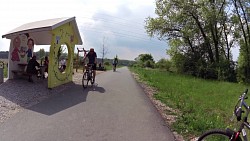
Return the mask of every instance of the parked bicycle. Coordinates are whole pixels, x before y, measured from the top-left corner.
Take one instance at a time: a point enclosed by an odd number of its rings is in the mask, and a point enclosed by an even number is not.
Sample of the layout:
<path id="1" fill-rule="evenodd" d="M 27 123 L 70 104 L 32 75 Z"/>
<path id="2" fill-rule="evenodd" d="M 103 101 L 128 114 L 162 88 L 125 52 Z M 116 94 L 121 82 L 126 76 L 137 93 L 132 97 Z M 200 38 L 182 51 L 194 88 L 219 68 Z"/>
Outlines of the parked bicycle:
<path id="1" fill-rule="evenodd" d="M 93 86 L 94 82 L 93 71 L 92 67 L 94 66 L 91 64 L 87 64 L 85 68 L 86 68 L 82 78 L 82 84 L 83 88 L 87 88 L 87 87 L 89 83 L 90 81 L 92 86 Z"/>
<path id="2" fill-rule="evenodd" d="M 235 107 L 233 116 L 235 116 L 237 117 L 237 121 L 241 121 L 241 123 L 237 131 L 227 128 L 226 130 L 218 129 L 216 129 L 210 130 L 202 134 L 198 139 L 198 141 L 242 141 L 242 137 L 244 141 L 248 141 L 246 132 L 245 127 L 247 127 L 247 129 L 250 129 L 250 125 L 247 121 L 250 110 L 250 108 L 245 101 L 247 98 L 246 94 L 247 96 L 248 89 L 246 89 L 244 93 L 240 96 L 238 101 Z M 242 113 L 244 113 L 243 108 L 247 111 L 246 112 L 244 117 L 242 120 Z"/>

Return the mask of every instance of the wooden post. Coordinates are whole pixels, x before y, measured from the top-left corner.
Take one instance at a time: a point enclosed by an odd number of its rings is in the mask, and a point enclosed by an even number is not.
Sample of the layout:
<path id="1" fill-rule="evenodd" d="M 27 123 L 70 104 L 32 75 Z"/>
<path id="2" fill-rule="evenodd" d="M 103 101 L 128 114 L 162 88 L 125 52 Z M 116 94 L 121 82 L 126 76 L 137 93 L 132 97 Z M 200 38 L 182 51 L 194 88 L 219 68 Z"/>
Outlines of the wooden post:
<path id="1" fill-rule="evenodd" d="M 79 56 L 79 49 L 77 47 L 78 52 L 77 53 L 76 66 L 76 73 L 78 69 L 78 66 L 79 62 L 78 64 Z"/>

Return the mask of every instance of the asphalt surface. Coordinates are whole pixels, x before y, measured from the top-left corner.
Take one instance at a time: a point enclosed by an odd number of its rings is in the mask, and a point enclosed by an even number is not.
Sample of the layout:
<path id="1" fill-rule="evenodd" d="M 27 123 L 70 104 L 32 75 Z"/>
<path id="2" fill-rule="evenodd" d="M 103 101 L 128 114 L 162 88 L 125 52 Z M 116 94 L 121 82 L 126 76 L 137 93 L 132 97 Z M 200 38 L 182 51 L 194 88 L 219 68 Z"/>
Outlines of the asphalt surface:
<path id="1" fill-rule="evenodd" d="M 97 85 L 88 88 L 84 90 L 80 84 L 75 84 L 61 93 L 53 96 L 33 106 L 18 113 L 0 125 L 0 141 L 175 141 L 174 136 L 159 114 L 156 109 L 145 94 L 140 86 L 136 82 L 127 68 L 121 68 L 114 72 L 110 71 L 97 75 L 96 79 Z"/>

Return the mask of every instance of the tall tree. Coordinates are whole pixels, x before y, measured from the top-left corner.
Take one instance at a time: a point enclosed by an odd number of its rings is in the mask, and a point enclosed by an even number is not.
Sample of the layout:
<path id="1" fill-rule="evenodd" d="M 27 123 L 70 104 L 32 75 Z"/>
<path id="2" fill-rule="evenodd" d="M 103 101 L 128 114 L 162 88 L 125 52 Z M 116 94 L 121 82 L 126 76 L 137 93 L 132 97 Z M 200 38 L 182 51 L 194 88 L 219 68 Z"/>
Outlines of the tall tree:
<path id="1" fill-rule="evenodd" d="M 165 39 L 169 41 L 170 48 L 169 52 L 172 59 L 176 59 L 176 66 L 185 73 L 190 73 L 197 76 L 209 78 L 221 79 L 229 79 L 225 77 L 231 72 L 227 69 L 235 69 L 224 65 L 226 61 L 228 65 L 232 61 L 231 52 L 231 48 L 228 42 L 233 41 L 228 39 L 232 34 L 229 27 L 227 25 L 228 20 L 226 11 L 229 6 L 227 0 L 195 0 L 197 1 L 189 0 L 156 0 L 156 14 L 159 16 L 155 18 L 148 17 L 146 20 L 146 24 L 145 28 L 150 37 L 157 35 L 160 40 Z M 182 63 L 178 62 L 182 59 Z"/>
<path id="2" fill-rule="evenodd" d="M 240 53 L 238 71 L 238 79 L 240 82 L 244 82 L 249 83 L 250 81 L 250 46 L 249 48 L 250 42 L 250 35 L 249 18 L 250 2 L 245 0 L 232 0 L 232 1 L 234 8 L 235 15 L 238 19 L 236 23 L 237 24 L 239 25 L 239 28 L 241 32 L 240 47 Z"/>
<path id="3" fill-rule="evenodd" d="M 140 54 L 139 56 L 135 58 L 135 60 L 139 66 L 144 67 L 146 67 L 153 68 L 155 63 L 154 60 L 153 56 L 150 54 Z"/>
<path id="4" fill-rule="evenodd" d="M 46 54 L 45 55 L 45 51 L 42 47 L 39 51 L 39 59 L 43 59 L 44 58 Z"/>

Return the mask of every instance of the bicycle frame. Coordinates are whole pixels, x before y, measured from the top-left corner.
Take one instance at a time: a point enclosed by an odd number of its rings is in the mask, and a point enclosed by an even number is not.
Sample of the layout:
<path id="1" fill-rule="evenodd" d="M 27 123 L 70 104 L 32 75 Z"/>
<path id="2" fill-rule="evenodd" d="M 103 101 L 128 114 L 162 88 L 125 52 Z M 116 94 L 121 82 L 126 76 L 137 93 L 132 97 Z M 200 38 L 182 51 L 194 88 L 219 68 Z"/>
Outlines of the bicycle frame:
<path id="1" fill-rule="evenodd" d="M 95 81 L 95 70 L 93 70 L 93 64 L 89 64 L 85 65 L 85 60 L 88 50 L 84 50 L 84 47 L 81 51 L 80 49 L 80 52 L 84 52 L 83 67 L 83 75 L 82 84 L 84 88 L 86 88 L 88 84 L 89 81 L 91 81 L 91 82 L 92 87 Z M 86 80 L 86 86 L 84 83 L 85 81 L 83 80 Z M 78 51 L 79 53 L 79 48 Z M 87 78 L 84 78 L 85 77 Z"/>
<path id="2" fill-rule="evenodd" d="M 239 97 L 238 101 L 235 106 L 233 116 L 231 119 L 231 122 L 235 116 L 237 117 L 237 121 L 241 122 L 237 131 L 227 128 L 225 129 L 227 130 L 221 129 L 212 129 L 205 132 L 198 138 L 198 141 L 205 141 L 208 139 L 212 140 L 219 139 L 217 140 L 222 140 L 222 137 L 224 140 L 237 141 L 242 141 L 242 137 L 244 141 L 248 141 L 245 126 L 249 131 L 250 129 L 250 125 L 247 120 L 248 120 L 248 116 L 250 112 L 250 108 L 246 102 L 245 103 L 245 99 L 247 99 L 247 95 L 248 89 L 246 89 L 244 93 Z M 242 120 L 242 113 L 243 113 L 246 112 L 241 109 L 243 108 L 247 111 Z"/>
<path id="3" fill-rule="evenodd" d="M 93 73 L 92 65 L 87 65 L 85 72 L 87 72 L 88 76 L 88 80 L 91 80 L 93 76 L 92 77 Z"/>
<path id="4" fill-rule="evenodd" d="M 250 112 L 250 108 L 244 100 L 246 99 L 247 90 L 244 94 L 243 92 L 243 95 L 241 95 L 238 102 L 240 101 L 239 108 L 236 110 L 240 110 L 241 113 L 239 114 L 243 113 L 241 112 L 242 106 L 246 109 L 246 113 L 245 117 L 244 117 L 239 129 L 238 130 L 235 135 L 233 139 L 230 139 L 233 141 L 237 139 L 240 135 L 242 132 L 243 139 L 244 141 L 248 141 L 247 136 L 247 134 L 244 127 L 247 127 L 250 131 L 250 124 L 247 122 L 248 116 Z"/>

